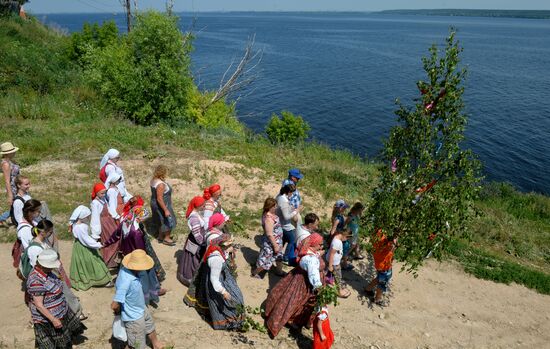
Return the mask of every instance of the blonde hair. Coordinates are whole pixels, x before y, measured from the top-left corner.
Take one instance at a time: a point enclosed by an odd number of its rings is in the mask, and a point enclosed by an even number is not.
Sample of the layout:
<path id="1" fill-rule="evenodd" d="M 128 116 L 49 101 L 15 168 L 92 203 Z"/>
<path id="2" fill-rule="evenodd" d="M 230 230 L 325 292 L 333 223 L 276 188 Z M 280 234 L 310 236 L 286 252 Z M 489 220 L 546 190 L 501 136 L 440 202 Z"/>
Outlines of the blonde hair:
<path id="1" fill-rule="evenodd" d="M 23 182 L 24 180 L 28 180 L 30 179 L 26 176 L 22 175 L 17 175 L 14 180 L 14 182 L 16 186 L 17 189 L 19 189 L 19 187 Z"/>
<path id="2" fill-rule="evenodd" d="M 158 165 L 155 169 L 153 174 L 153 178 L 164 179 L 166 178 L 168 170 L 166 166 L 164 165 Z"/>

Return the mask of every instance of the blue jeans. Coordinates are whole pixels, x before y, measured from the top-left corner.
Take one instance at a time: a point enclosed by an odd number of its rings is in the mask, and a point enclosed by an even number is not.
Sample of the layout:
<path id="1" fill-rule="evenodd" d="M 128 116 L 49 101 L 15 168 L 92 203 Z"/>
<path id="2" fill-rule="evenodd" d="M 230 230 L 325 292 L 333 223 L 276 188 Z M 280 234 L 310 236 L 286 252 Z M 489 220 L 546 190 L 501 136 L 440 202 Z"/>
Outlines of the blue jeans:
<path id="1" fill-rule="evenodd" d="M 283 244 L 288 243 L 284 253 L 283 260 L 289 261 L 288 262 L 288 264 L 292 266 L 296 265 L 296 256 L 295 252 L 296 248 L 296 231 L 295 229 L 291 230 L 284 230 L 283 228 Z"/>
<path id="2" fill-rule="evenodd" d="M 0 221 L 7 221 L 10 216 L 10 211 L 7 211 L 3 213 L 0 216 Z"/>
<path id="3" fill-rule="evenodd" d="M 390 269 L 386 271 L 377 271 L 377 279 L 378 283 L 377 287 L 383 291 L 384 293 L 385 291 L 386 293 L 388 284 L 392 276 L 392 269 Z"/>

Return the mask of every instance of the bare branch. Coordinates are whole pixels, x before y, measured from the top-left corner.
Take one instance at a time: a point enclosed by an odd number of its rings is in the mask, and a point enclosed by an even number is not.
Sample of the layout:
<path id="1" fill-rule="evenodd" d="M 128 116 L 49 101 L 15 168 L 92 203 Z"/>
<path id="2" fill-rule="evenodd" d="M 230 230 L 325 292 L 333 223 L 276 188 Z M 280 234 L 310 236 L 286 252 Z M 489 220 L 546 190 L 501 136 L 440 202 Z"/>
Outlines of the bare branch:
<path id="1" fill-rule="evenodd" d="M 251 84 L 258 76 L 254 73 L 262 58 L 262 51 L 260 50 L 254 51 L 255 38 L 254 34 L 248 41 L 243 55 L 239 62 L 233 70 L 235 63 L 236 63 L 234 58 L 224 73 L 220 81 L 220 85 L 211 99 L 203 108 L 205 110 L 218 101 L 238 91 L 242 90 Z M 242 97 L 238 96 L 237 101 Z M 226 76 L 230 76 L 228 80 Z"/>

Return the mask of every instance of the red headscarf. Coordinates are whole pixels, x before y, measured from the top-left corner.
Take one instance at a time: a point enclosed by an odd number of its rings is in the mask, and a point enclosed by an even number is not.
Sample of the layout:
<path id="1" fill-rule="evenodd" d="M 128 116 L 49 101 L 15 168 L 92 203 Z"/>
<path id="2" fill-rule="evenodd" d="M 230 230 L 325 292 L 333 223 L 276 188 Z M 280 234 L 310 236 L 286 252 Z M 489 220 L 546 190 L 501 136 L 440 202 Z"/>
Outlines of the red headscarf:
<path id="1" fill-rule="evenodd" d="M 135 197 L 133 197 L 124 205 L 122 216 L 125 217 L 129 215 L 134 208 L 139 207 L 143 207 L 144 203 L 144 200 L 139 196 Z"/>
<path id="2" fill-rule="evenodd" d="M 218 184 L 214 184 L 204 190 L 203 198 L 206 200 L 208 200 L 213 196 L 211 195 L 218 191 L 221 190 L 221 186 Z"/>
<path id="3" fill-rule="evenodd" d="M 103 183 L 96 183 L 93 188 L 93 190 L 91 196 L 92 200 L 94 200 L 99 192 L 107 189 Z"/>
<path id="4" fill-rule="evenodd" d="M 310 247 L 320 246 L 323 242 L 323 238 L 320 234 L 316 233 L 313 233 L 307 237 L 302 241 L 298 247 L 298 257 L 302 257 L 306 255 Z"/>
<path id="5" fill-rule="evenodd" d="M 205 200 L 204 198 L 199 196 L 196 196 L 189 202 L 188 207 L 186 213 L 186 218 L 189 218 L 190 215 L 194 209 L 204 204 Z"/>
<path id="6" fill-rule="evenodd" d="M 224 216 L 220 213 L 215 213 L 210 217 L 209 221 L 208 228 L 209 231 L 214 227 L 218 226 L 225 222 L 225 220 Z"/>

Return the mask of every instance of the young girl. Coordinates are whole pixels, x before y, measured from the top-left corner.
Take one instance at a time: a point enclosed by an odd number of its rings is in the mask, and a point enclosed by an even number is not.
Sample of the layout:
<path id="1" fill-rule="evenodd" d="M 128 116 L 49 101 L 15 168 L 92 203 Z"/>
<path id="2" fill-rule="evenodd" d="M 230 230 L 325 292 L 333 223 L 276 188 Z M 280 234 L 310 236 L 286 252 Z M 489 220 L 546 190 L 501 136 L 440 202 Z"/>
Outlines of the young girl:
<path id="1" fill-rule="evenodd" d="M 347 222 L 347 226 L 351 231 L 352 235 L 350 251 L 349 255 L 354 257 L 356 259 L 362 259 L 365 257 L 361 255 L 359 248 L 359 225 L 362 214 L 364 210 L 364 206 L 361 202 L 356 202 L 352 207 L 348 215 Z"/>
<path id="2" fill-rule="evenodd" d="M 75 240 L 73 246 L 70 271 L 70 276 L 72 287 L 78 290 L 87 290 L 94 286 L 101 286 L 112 287 L 113 285 L 109 271 L 103 260 L 97 251 L 104 246 L 89 235 L 89 225 L 91 213 L 90 209 L 81 205 L 74 210 L 70 218 L 70 223 Z"/>
<path id="3" fill-rule="evenodd" d="M 313 349 L 330 349 L 334 341 L 334 335 L 331 329 L 328 314 L 328 309 L 326 305 L 322 307 L 317 309 L 317 311 L 314 322 L 313 331 Z"/>
<path id="4" fill-rule="evenodd" d="M 2 157 L 1 164 L 2 171 L 4 177 L 5 189 L 7 196 L 7 203 L 8 207 L 11 207 L 14 199 L 17 194 L 17 189 L 15 183 L 15 178 L 19 175 L 20 171 L 19 165 L 15 164 L 13 160 L 16 154 L 19 149 L 9 142 L 5 142 L 0 145 L 0 153 Z M 9 210 L 0 215 L 0 222 L 4 225 L 9 216 Z"/>
<path id="5" fill-rule="evenodd" d="M 336 232 L 332 239 L 329 250 L 328 250 L 326 255 L 327 265 L 328 271 L 333 274 L 337 283 L 339 287 L 339 297 L 344 298 L 349 297 L 351 292 L 348 290 L 342 279 L 341 263 L 343 256 L 343 241 L 347 241 L 347 235 L 343 234 L 343 232 Z"/>
<path id="6" fill-rule="evenodd" d="M 21 255 L 27 248 L 34 237 L 32 229 L 36 223 L 35 220 L 40 216 L 41 205 L 38 200 L 30 199 L 23 205 L 23 218 L 17 227 L 17 239 L 12 248 L 13 265 L 15 268 L 19 268 Z"/>
<path id="7" fill-rule="evenodd" d="M 30 181 L 28 177 L 19 175 L 15 178 L 14 182 L 17 188 L 17 192 L 13 200 L 13 201 L 10 213 L 11 219 L 13 224 L 17 226 L 22 221 L 23 217 L 23 206 L 25 202 L 31 199 L 29 192 L 30 186 Z"/>
<path id="8" fill-rule="evenodd" d="M 98 183 L 94 185 L 91 197 L 92 198 L 91 207 L 91 220 L 90 225 L 92 238 L 99 240 L 102 244 L 110 238 L 113 233 L 117 228 L 117 223 L 110 213 L 106 199 L 106 188 L 103 183 Z M 100 250 L 104 261 L 108 268 L 114 269 L 118 267 L 119 262 L 118 255 L 119 244 L 115 244 Z"/>
<path id="9" fill-rule="evenodd" d="M 342 199 L 338 199 L 334 205 L 331 217 L 332 227 L 331 225 L 330 235 L 331 239 L 338 231 L 343 233 L 347 223 L 344 217 L 344 212 L 350 206 Z M 344 241 L 343 245 L 343 249 L 342 270 L 349 270 L 354 269 L 352 265 L 348 263 L 347 259 L 345 256 L 345 254 L 349 248 L 349 242 L 345 242 L 345 240 L 341 240 Z"/>

